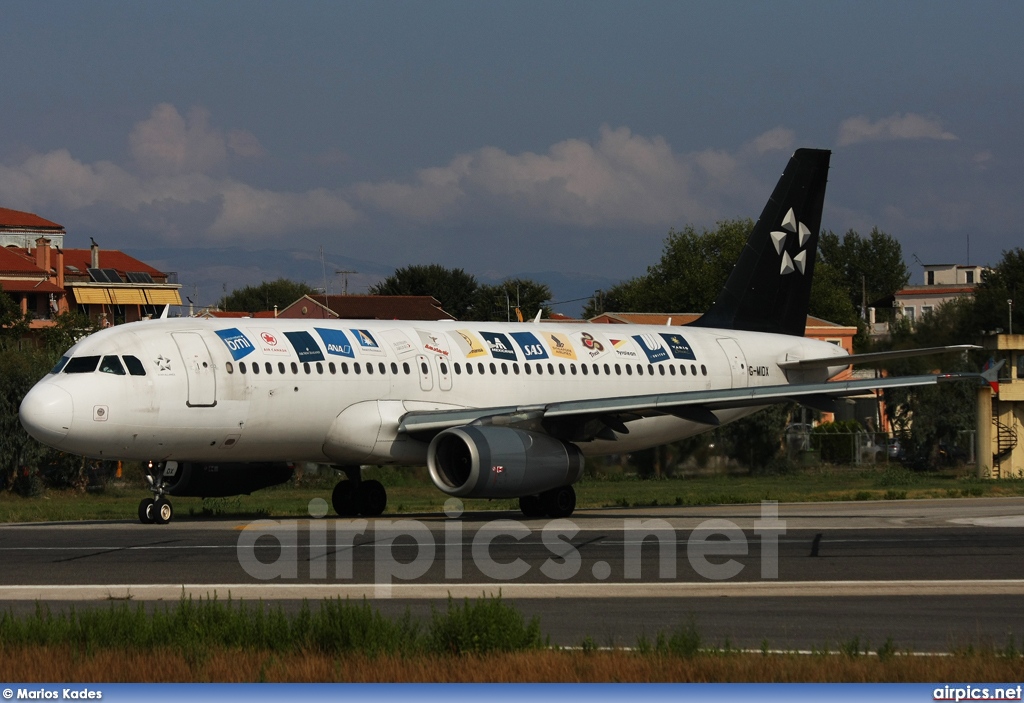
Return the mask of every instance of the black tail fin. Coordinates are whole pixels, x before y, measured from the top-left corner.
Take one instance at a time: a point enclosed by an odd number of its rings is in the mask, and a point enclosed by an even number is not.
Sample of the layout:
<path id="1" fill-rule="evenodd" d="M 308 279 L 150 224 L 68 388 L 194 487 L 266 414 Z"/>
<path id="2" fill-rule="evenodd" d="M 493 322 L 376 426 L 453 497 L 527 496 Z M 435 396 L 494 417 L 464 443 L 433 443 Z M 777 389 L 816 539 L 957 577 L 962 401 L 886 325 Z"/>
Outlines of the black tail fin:
<path id="1" fill-rule="evenodd" d="M 830 156 L 829 150 L 799 149 L 792 156 L 771 197 L 766 205 L 724 287 L 707 313 L 691 324 L 695 326 L 779 333 L 804 336 Z"/>

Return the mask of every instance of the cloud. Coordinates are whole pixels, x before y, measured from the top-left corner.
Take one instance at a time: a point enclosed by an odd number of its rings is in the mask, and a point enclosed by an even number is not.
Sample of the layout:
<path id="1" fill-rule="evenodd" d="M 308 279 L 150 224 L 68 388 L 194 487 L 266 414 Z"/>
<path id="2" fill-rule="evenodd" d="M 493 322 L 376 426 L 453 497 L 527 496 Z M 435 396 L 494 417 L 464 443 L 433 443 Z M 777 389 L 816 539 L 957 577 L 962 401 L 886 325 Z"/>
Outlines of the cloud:
<path id="1" fill-rule="evenodd" d="M 841 123 L 839 129 L 838 146 L 846 146 L 862 142 L 929 139 L 936 140 L 954 140 L 958 139 L 955 135 L 943 129 L 938 119 L 907 112 L 903 115 L 897 114 L 872 122 L 862 116 L 848 118 Z"/>
<path id="2" fill-rule="evenodd" d="M 712 149 L 678 154 L 663 137 L 637 135 L 627 127 L 602 126 L 595 140 L 573 138 L 554 143 L 546 151 L 511 153 L 491 145 L 454 156 L 447 164 L 420 169 L 407 179 L 365 181 L 342 187 L 293 192 L 255 186 L 225 174 L 230 158 L 259 158 L 265 154 L 257 136 L 245 131 L 215 129 L 206 110 L 193 107 L 185 117 L 171 104 L 159 104 L 127 136 L 133 159 L 124 166 L 109 161 L 81 162 L 66 149 L 31 155 L 14 164 L 0 164 L 0 187 L 6 205 L 46 213 L 55 209 L 64 218 L 71 210 L 142 233 L 154 233 L 179 243 L 238 242 L 250 244 L 317 231 L 343 232 L 358 224 L 378 232 L 395 231 L 395 224 L 416 227 L 440 224 L 513 227 L 524 224 L 612 229 L 624 226 L 649 226 L 655 231 L 688 223 L 706 223 L 747 211 L 752 201 L 761 199 L 767 186 L 754 177 L 761 154 L 791 147 L 795 135 L 783 127 L 774 128 L 734 151 Z"/>

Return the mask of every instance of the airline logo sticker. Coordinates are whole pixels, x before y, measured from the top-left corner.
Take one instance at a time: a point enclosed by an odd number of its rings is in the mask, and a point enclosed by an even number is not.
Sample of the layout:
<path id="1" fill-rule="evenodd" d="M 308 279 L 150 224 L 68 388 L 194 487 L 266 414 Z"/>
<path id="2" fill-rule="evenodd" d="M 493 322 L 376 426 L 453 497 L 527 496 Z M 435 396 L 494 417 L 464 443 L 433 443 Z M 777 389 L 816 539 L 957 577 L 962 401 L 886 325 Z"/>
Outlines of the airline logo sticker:
<path id="1" fill-rule="evenodd" d="M 517 355 L 509 340 L 503 333 L 480 332 L 490 350 L 492 356 L 497 359 L 512 361 L 517 361 Z"/>
<path id="2" fill-rule="evenodd" d="M 543 359 L 549 358 L 547 352 L 544 346 L 532 332 L 514 332 L 510 334 L 522 350 L 527 361 Z"/>
<path id="3" fill-rule="evenodd" d="M 478 339 L 474 333 L 468 330 L 457 330 L 453 333 L 448 333 L 467 359 L 487 355 L 487 350 L 483 343 Z"/>
<path id="4" fill-rule="evenodd" d="M 362 353 L 371 355 L 384 356 L 385 352 L 379 345 L 374 337 L 368 330 L 362 329 L 352 329 L 351 331 L 358 345 L 358 347 Z"/>
<path id="5" fill-rule="evenodd" d="M 229 350 L 234 360 L 237 361 L 256 350 L 251 342 L 241 331 L 236 328 L 214 331 L 222 340 Z"/>
<path id="6" fill-rule="evenodd" d="M 327 352 L 330 355 L 354 358 L 354 352 L 348 338 L 342 330 L 329 329 L 323 328 L 314 328 L 317 333 L 323 342 Z"/>
<path id="7" fill-rule="evenodd" d="M 442 334 L 437 332 L 437 334 L 417 329 L 416 331 L 421 341 L 423 349 L 428 352 L 446 357 L 450 355 L 449 350 Z"/>
<path id="8" fill-rule="evenodd" d="M 284 332 L 284 334 L 293 346 L 298 357 L 301 362 L 323 361 L 325 358 L 319 346 L 309 333 L 304 331 Z"/>
<path id="9" fill-rule="evenodd" d="M 615 338 L 609 337 L 609 340 L 613 348 L 618 356 L 631 359 L 635 359 L 639 357 L 636 352 L 632 350 L 632 346 L 628 337 L 620 338 Z"/>
<path id="10" fill-rule="evenodd" d="M 569 360 L 576 360 L 577 358 L 574 350 L 567 336 L 559 333 L 545 333 L 544 336 L 553 355 L 553 356 Z"/>
<path id="11" fill-rule="evenodd" d="M 695 355 L 687 341 L 681 335 L 673 333 L 661 333 L 661 337 L 666 341 L 671 351 L 674 358 L 679 359 L 696 360 Z"/>
<path id="12" fill-rule="evenodd" d="M 798 220 L 793 208 L 790 208 L 781 224 L 782 230 L 771 231 L 771 238 L 777 252 L 781 256 L 780 275 L 787 275 L 798 271 L 804 275 L 807 264 L 807 252 L 809 247 L 805 248 L 811 236 L 811 232 L 806 225 Z M 790 234 L 797 235 L 797 242 L 801 250 L 795 255 L 791 257 L 788 251 L 784 251 Z"/>
<path id="13" fill-rule="evenodd" d="M 249 332 L 255 336 L 260 347 L 263 353 L 272 355 L 279 354 L 287 354 L 289 350 L 283 339 L 282 339 L 275 333 L 268 330 L 254 330 L 250 327 Z"/>
<path id="14" fill-rule="evenodd" d="M 399 358 L 414 354 L 416 350 L 414 345 L 405 334 L 398 330 L 385 330 L 379 334 L 391 347 Z"/>
<path id="15" fill-rule="evenodd" d="M 669 359 L 669 355 L 662 346 L 659 339 L 654 334 L 643 334 L 641 335 L 634 335 L 633 338 L 638 344 L 647 357 L 650 363 L 655 363 L 667 360 Z"/>
<path id="16" fill-rule="evenodd" d="M 583 348 L 583 352 L 589 359 L 594 359 L 605 353 L 606 349 L 605 344 L 598 340 L 590 332 L 582 332 L 580 335 L 580 342 Z"/>

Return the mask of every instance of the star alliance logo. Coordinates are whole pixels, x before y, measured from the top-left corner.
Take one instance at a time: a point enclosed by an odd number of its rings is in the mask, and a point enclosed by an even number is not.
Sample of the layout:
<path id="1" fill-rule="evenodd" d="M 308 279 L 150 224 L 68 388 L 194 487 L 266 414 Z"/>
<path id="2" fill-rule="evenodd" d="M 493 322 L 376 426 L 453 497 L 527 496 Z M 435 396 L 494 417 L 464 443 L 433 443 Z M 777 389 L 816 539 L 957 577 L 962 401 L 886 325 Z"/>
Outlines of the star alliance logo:
<path id="1" fill-rule="evenodd" d="M 161 354 L 155 361 L 158 367 L 158 371 L 169 371 L 171 367 L 170 366 L 170 360 Z"/>
<path id="2" fill-rule="evenodd" d="M 806 265 L 807 250 L 803 249 L 810 238 L 811 232 L 803 223 L 798 222 L 793 209 L 790 208 L 781 225 L 783 231 L 771 231 L 771 237 L 777 252 L 782 256 L 780 275 L 786 275 L 798 271 L 803 275 Z M 801 249 L 799 253 L 792 257 L 784 250 L 789 234 L 796 234 L 798 238 L 798 244 Z"/>

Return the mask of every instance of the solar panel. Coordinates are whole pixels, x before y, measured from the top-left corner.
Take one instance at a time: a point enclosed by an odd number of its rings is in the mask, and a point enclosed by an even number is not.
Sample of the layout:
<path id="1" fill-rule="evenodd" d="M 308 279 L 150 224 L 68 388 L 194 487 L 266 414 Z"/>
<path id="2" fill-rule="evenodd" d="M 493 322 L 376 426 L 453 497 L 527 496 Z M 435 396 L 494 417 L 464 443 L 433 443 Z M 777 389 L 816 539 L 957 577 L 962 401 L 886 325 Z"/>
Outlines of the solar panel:
<path id="1" fill-rule="evenodd" d="M 115 283 L 122 283 L 123 281 L 118 273 L 116 269 L 110 268 L 106 268 L 101 270 L 106 274 L 108 282 Z"/>
<path id="2" fill-rule="evenodd" d="M 150 274 L 146 272 L 134 272 L 128 271 L 126 275 L 130 283 L 149 284 L 155 283 Z"/>
<path id="3" fill-rule="evenodd" d="M 110 282 L 107 278 L 105 270 L 100 269 L 96 268 L 89 268 L 88 272 L 91 278 L 94 282 L 98 282 L 105 283 Z"/>

